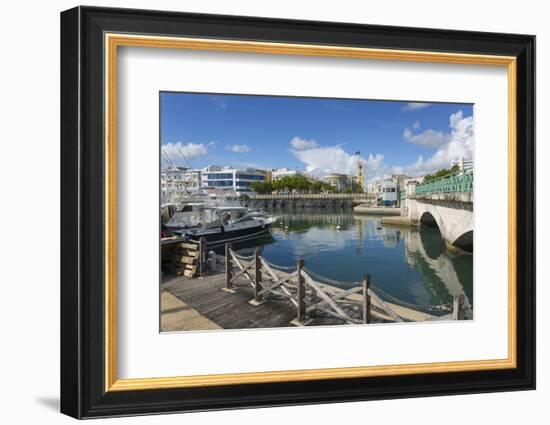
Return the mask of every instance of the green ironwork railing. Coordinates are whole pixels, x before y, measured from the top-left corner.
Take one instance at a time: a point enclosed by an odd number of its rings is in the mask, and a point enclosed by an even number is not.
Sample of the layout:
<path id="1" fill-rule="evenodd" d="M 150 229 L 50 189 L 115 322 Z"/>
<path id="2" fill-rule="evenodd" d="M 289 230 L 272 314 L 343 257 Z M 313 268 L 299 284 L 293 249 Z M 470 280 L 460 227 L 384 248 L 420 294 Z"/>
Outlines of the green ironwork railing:
<path id="1" fill-rule="evenodd" d="M 440 178 L 416 186 L 416 195 L 420 195 L 436 193 L 446 193 L 469 192 L 473 192 L 473 186 L 474 176 L 472 172 L 460 172 Z"/>

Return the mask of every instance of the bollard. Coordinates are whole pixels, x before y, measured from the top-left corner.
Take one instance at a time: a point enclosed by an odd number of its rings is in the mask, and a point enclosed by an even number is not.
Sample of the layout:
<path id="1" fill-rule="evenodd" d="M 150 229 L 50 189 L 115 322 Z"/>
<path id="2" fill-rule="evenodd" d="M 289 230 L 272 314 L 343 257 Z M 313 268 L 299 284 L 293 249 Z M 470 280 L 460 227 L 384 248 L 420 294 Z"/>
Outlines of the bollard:
<path id="1" fill-rule="evenodd" d="M 233 286 L 232 279 L 232 267 L 231 256 L 230 252 L 232 245 L 231 243 L 226 243 L 225 248 L 225 261 L 226 283 L 226 289 L 230 290 Z"/>
<path id="2" fill-rule="evenodd" d="M 370 284 L 370 279 L 371 281 L 370 275 L 366 274 L 363 279 L 362 284 L 363 282 L 363 323 L 366 324 L 370 322 L 371 318 L 371 298 L 369 294 Z"/>
<path id="3" fill-rule="evenodd" d="M 207 248 L 206 239 L 202 236 L 199 240 L 199 274 L 202 278 L 206 273 L 206 252 Z"/>
<path id="4" fill-rule="evenodd" d="M 464 318 L 464 307 L 465 298 L 462 294 L 458 296 L 454 296 L 453 301 L 453 308 L 452 319 L 455 320 L 463 320 Z"/>
<path id="5" fill-rule="evenodd" d="M 306 311 L 305 298 L 305 285 L 304 278 L 302 274 L 302 270 L 304 266 L 304 261 L 300 259 L 297 263 L 297 279 L 298 283 L 297 290 L 297 322 L 301 323 L 305 323 L 305 315 Z"/>
<path id="6" fill-rule="evenodd" d="M 261 267 L 260 250 L 259 248 L 255 250 L 254 257 L 254 299 L 256 302 L 260 302 L 262 298 L 260 292 L 262 289 L 261 284 L 262 276 Z"/>

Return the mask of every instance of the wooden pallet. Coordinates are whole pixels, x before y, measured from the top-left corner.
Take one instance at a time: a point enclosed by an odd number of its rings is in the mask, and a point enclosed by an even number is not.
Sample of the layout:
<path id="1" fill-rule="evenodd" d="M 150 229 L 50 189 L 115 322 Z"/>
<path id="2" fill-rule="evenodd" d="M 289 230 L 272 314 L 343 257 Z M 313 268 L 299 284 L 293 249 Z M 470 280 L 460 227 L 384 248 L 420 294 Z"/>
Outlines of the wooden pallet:
<path id="1" fill-rule="evenodd" d="M 186 243 L 185 242 L 176 244 L 173 252 L 170 257 L 171 261 L 171 271 L 179 276 L 183 275 L 190 278 L 194 277 L 198 274 L 199 270 L 198 264 L 200 255 L 200 249 L 199 245 L 192 243 Z"/>
<path id="2" fill-rule="evenodd" d="M 188 241 L 163 245 L 161 247 L 161 264 L 164 269 L 166 269 L 179 276 L 183 275 L 192 278 L 204 272 L 204 264 L 202 269 L 200 265 L 201 259 L 201 245 L 203 250 L 206 250 L 206 241 L 202 238 L 201 242 L 197 243 Z"/>

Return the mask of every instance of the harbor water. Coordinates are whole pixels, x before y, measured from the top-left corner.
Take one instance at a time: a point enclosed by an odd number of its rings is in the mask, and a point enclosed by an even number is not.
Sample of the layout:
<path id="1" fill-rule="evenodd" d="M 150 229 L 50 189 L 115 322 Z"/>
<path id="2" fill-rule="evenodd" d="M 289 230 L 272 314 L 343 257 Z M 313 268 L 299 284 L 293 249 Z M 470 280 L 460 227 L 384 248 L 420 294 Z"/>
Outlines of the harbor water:
<path id="1" fill-rule="evenodd" d="M 274 225 L 272 235 L 250 241 L 235 244 L 235 249 L 247 254 L 259 247 L 263 256 L 273 264 L 291 267 L 300 259 L 304 259 L 306 268 L 319 275 L 331 279 L 330 283 L 342 287 L 354 286 L 366 274 L 370 274 L 372 284 L 394 297 L 409 303 L 424 306 L 452 303 L 453 296 L 464 294 L 468 308 L 467 318 L 472 318 L 473 298 L 473 255 L 448 252 L 437 228 L 427 227 L 412 228 L 382 224 L 380 216 L 353 215 L 353 209 L 280 209 L 269 212 L 279 218 Z"/>

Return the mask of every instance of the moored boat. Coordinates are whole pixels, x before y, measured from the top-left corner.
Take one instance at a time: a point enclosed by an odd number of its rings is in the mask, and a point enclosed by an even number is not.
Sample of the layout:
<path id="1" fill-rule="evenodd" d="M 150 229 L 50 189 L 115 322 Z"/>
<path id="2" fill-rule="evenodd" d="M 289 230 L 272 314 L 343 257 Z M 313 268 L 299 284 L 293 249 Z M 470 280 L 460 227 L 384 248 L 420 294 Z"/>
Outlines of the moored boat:
<path id="1" fill-rule="evenodd" d="M 272 225 L 275 220 L 275 217 L 262 216 L 255 214 L 251 214 L 247 208 L 243 207 L 207 207 L 203 209 L 203 217 L 207 218 L 201 225 L 176 231 L 183 237 L 189 239 L 197 240 L 203 237 L 209 246 L 221 245 L 230 242 L 252 239 L 270 233 Z"/>

